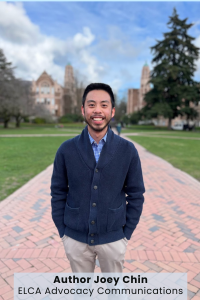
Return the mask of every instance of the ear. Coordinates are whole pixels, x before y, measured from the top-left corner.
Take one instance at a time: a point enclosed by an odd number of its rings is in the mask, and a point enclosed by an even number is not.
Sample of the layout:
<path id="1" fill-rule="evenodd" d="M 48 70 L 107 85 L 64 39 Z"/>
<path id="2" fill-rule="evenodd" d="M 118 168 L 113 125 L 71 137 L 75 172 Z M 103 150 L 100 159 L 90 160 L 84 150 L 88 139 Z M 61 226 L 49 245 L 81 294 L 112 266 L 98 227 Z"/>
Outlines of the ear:
<path id="1" fill-rule="evenodd" d="M 114 117 L 115 113 L 115 108 L 116 107 L 112 108 L 111 116 Z"/>
<path id="2" fill-rule="evenodd" d="M 83 105 L 82 104 L 81 111 L 84 118 L 85 114 L 85 113 Z"/>

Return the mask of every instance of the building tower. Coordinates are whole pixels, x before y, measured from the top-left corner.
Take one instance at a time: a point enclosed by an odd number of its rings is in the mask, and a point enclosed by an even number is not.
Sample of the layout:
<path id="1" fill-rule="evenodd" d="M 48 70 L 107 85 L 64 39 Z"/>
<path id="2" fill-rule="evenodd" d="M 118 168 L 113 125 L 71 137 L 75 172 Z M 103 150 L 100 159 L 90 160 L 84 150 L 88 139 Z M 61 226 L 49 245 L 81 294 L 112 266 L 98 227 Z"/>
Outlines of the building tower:
<path id="1" fill-rule="evenodd" d="M 69 62 L 68 64 L 65 68 L 65 73 L 64 84 L 64 88 L 66 88 L 70 90 L 70 91 L 74 91 L 75 85 L 75 81 L 73 72 L 73 68 Z"/>
<path id="2" fill-rule="evenodd" d="M 139 110 L 143 108 L 145 106 L 144 97 L 147 92 L 150 91 L 150 86 L 149 82 L 150 78 L 150 71 L 149 67 L 147 63 L 146 62 L 142 69 L 141 82 L 140 87 L 139 104 Z"/>
<path id="3" fill-rule="evenodd" d="M 64 87 L 64 112 L 65 114 L 74 113 L 76 112 L 77 102 L 76 96 L 75 81 L 73 70 L 73 68 L 69 62 L 68 64 L 65 68 Z"/>

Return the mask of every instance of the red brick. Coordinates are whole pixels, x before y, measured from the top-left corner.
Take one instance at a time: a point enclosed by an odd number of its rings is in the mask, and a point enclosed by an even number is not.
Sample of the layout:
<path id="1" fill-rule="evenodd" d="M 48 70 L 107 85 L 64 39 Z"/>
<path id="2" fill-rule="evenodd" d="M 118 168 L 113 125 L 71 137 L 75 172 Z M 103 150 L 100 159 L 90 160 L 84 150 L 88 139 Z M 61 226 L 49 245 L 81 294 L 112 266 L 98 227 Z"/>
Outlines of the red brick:
<path id="1" fill-rule="evenodd" d="M 43 249 L 41 253 L 40 252 L 40 257 L 45 258 L 47 257 L 50 251 L 50 249 L 45 249 L 47 248 Z M 64 251 L 64 250 L 63 249 L 63 251 Z"/>
<path id="2" fill-rule="evenodd" d="M 54 249 L 50 249 L 50 250 L 47 257 L 51 257 L 52 258 L 56 257 L 56 255 L 58 251 L 57 247 L 56 249 L 52 248 Z"/>
<path id="3" fill-rule="evenodd" d="M 148 250 L 147 252 L 146 250 L 146 253 L 148 257 L 149 260 L 156 260 L 156 259 L 155 255 L 153 251 Z"/>
<path id="4" fill-rule="evenodd" d="M 39 258 L 40 254 L 42 251 L 42 249 L 35 249 L 31 254 L 31 258 Z"/>
<path id="5" fill-rule="evenodd" d="M 27 260 L 23 259 L 22 259 L 18 261 L 17 260 L 18 265 L 23 269 L 26 269 L 31 267 L 31 265 Z"/>
<path id="6" fill-rule="evenodd" d="M 27 249 L 26 251 L 22 256 L 22 258 L 31 258 L 32 252 L 33 254 L 34 249 Z"/>
<path id="7" fill-rule="evenodd" d="M 14 259 L 5 259 L 4 261 L 5 265 L 7 265 L 9 269 L 13 269 L 18 267 L 18 265 L 12 260 Z"/>
<path id="8" fill-rule="evenodd" d="M 185 262 L 190 262 L 190 261 L 187 255 L 185 255 L 187 254 L 183 252 L 179 252 L 179 255 L 182 261 Z"/>
<path id="9" fill-rule="evenodd" d="M 10 286 L 7 284 L 7 285 L 1 288 L 0 289 L 0 295 L 2 296 L 8 292 L 12 290 Z"/>
<path id="10" fill-rule="evenodd" d="M 176 251 L 170 251 L 170 253 L 174 261 L 182 261 L 180 257 L 178 252 Z"/>
<path id="11" fill-rule="evenodd" d="M 137 270 L 135 269 L 137 268 L 133 265 L 125 261 L 124 263 L 124 267 L 131 271 Z"/>
<path id="12" fill-rule="evenodd" d="M 13 299 L 14 295 L 14 292 L 12 291 L 9 292 L 3 295 L 3 299 L 6 300 L 8 300 Z"/>
<path id="13" fill-rule="evenodd" d="M 130 251 L 131 257 L 131 259 L 135 260 L 139 260 L 139 256 L 138 251 L 134 250 L 132 250 Z"/>
<path id="14" fill-rule="evenodd" d="M 190 282 L 191 282 L 194 277 L 196 276 L 196 273 L 192 272 L 193 271 L 188 271 L 187 274 L 187 281 Z"/>
<path id="15" fill-rule="evenodd" d="M 199 289 L 195 286 L 188 283 L 187 285 L 187 289 L 190 291 L 195 292 L 193 293 L 197 293 Z"/>
<path id="16" fill-rule="evenodd" d="M 163 255 L 161 251 L 154 251 L 154 255 L 155 254 L 157 260 L 160 261 L 164 261 L 165 260 Z"/>
<path id="17" fill-rule="evenodd" d="M 143 261 L 148 260 L 148 258 L 145 251 L 140 251 L 142 250 L 138 251 L 138 253 L 140 260 L 145 260 Z"/>
<path id="18" fill-rule="evenodd" d="M 173 261 L 173 259 L 169 252 L 165 252 L 163 251 L 162 253 L 166 261 Z"/>
<path id="19" fill-rule="evenodd" d="M 200 289 L 200 282 L 197 281 L 193 279 L 194 280 L 191 280 L 190 284 Z M 200 298 L 200 295 L 199 296 Z"/>
<path id="20" fill-rule="evenodd" d="M 23 254 L 25 253 L 27 249 L 18 249 L 18 250 L 15 254 L 14 258 L 22 258 Z"/>
<path id="21" fill-rule="evenodd" d="M 192 253 L 186 253 L 186 254 L 192 263 L 193 262 L 198 262 L 198 261 L 194 254 Z"/>

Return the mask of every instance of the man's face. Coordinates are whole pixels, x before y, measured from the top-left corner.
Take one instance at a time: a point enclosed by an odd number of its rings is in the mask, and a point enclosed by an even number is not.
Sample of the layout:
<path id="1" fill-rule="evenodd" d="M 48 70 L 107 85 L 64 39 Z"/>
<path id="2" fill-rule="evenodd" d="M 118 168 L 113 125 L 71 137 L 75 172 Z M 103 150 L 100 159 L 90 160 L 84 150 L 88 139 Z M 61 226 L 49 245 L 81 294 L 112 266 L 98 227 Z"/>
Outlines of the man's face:
<path id="1" fill-rule="evenodd" d="M 99 132 L 105 129 L 109 123 L 111 119 L 115 114 L 115 108 L 112 108 L 111 100 L 110 96 L 106 91 L 102 90 L 91 90 L 87 95 L 85 102 L 84 107 L 82 105 L 82 114 L 84 117 L 86 122 L 94 131 L 98 131 Z"/>

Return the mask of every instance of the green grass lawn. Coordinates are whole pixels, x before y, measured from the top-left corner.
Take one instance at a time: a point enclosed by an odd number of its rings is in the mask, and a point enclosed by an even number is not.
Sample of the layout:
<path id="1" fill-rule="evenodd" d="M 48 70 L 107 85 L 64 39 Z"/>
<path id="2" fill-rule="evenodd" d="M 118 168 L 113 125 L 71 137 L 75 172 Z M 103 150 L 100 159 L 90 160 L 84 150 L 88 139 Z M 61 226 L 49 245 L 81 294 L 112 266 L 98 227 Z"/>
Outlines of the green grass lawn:
<path id="1" fill-rule="evenodd" d="M 0 200 L 5 198 L 27 182 L 29 180 L 53 163 L 55 156 L 57 150 L 61 143 L 68 139 L 73 138 L 71 137 L 21 137 L 19 138 L 0 138 Z"/>
<path id="2" fill-rule="evenodd" d="M 5 198 L 32 178 L 43 170 L 53 162 L 56 151 L 62 142 L 68 139 L 72 138 L 72 136 L 67 137 L 40 137 L 0 138 L 0 200 Z M 178 168 L 186 172 L 200 181 L 200 141 L 196 140 L 188 140 L 164 138 L 165 135 L 196 137 L 200 137 L 200 133 L 196 132 L 187 132 L 169 131 L 157 129 L 158 130 L 142 126 L 143 130 L 139 129 L 138 126 L 126 130 L 128 133 L 133 132 L 137 132 L 141 134 L 146 134 L 153 135 L 153 137 L 137 136 L 130 136 L 130 138 L 143 146 L 149 151 L 163 158 Z M 7 129 L 0 128 L 0 134 L 39 134 L 72 133 L 75 135 L 81 132 L 85 125 L 81 123 L 71 124 L 67 124 L 62 128 L 55 128 L 55 124 L 36 125 L 24 123 L 20 129 L 16 129 L 11 127 Z M 163 138 L 157 137 L 155 135 L 163 135 Z"/>
<path id="3" fill-rule="evenodd" d="M 175 131 L 168 132 L 162 131 L 132 131 L 134 130 L 128 131 L 123 131 L 123 129 L 121 133 L 123 134 L 123 133 L 127 135 L 130 133 L 137 133 L 137 135 L 146 136 L 161 136 L 165 137 L 166 136 L 183 137 L 196 138 L 200 138 L 200 133 L 196 132 Z"/>
<path id="4" fill-rule="evenodd" d="M 189 174 L 195 178 L 200 181 L 200 141 L 196 140 L 189 140 L 175 139 L 155 137 L 130 136 L 129 136 L 129 138 L 138 143 L 148 150 L 150 152 L 164 159 L 170 163 L 175 167 L 180 169 L 185 172 Z"/>
<path id="5" fill-rule="evenodd" d="M 73 133 L 75 132 L 80 133 L 82 130 L 86 125 L 87 124 L 79 123 L 75 123 L 65 124 L 63 128 L 55 128 L 56 124 L 47 124 L 41 125 L 25 123 L 22 123 L 20 128 L 16 128 L 15 129 L 14 124 L 11 123 L 7 129 L 4 129 L 2 124 L 1 123 L 0 130 L 0 135 L 15 134 L 62 134 Z"/>
<path id="6" fill-rule="evenodd" d="M 122 134 L 124 133 L 126 134 L 131 133 L 135 133 L 143 135 L 161 135 L 165 136 L 166 135 L 173 136 L 190 137 L 196 137 L 200 138 L 200 131 L 196 130 L 197 131 L 182 131 L 166 130 L 162 128 L 162 129 L 157 128 L 157 129 L 150 128 L 146 129 L 142 127 L 143 128 L 138 129 L 138 127 L 131 127 L 130 129 L 124 128 L 126 129 L 122 129 Z"/>

